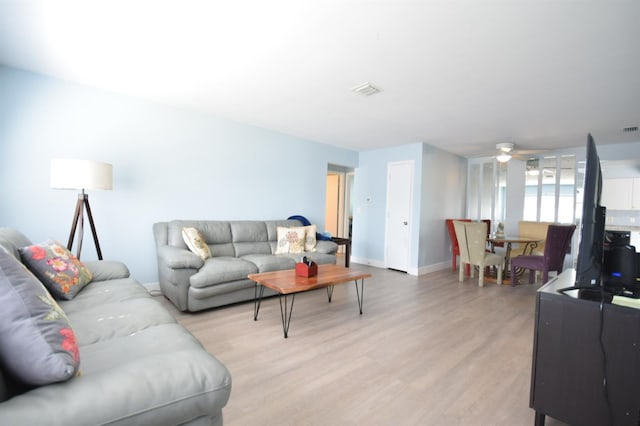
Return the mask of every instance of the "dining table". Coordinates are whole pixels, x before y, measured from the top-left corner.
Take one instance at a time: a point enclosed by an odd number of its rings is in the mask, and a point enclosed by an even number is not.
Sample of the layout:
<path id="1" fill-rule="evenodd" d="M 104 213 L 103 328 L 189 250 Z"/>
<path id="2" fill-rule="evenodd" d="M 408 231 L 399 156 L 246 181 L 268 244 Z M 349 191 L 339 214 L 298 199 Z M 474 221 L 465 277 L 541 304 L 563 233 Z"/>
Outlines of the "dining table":
<path id="1" fill-rule="evenodd" d="M 522 255 L 531 255 L 540 242 L 545 241 L 538 238 L 515 235 L 502 235 L 490 234 L 487 239 L 490 245 L 491 252 L 495 254 L 495 247 L 500 246 L 505 246 L 505 266 L 503 272 L 503 277 L 510 277 L 510 261 L 513 245 L 514 244 L 523 245 Z M 516 275 L 522 273 L 522 270 L 517 270 Z"/>

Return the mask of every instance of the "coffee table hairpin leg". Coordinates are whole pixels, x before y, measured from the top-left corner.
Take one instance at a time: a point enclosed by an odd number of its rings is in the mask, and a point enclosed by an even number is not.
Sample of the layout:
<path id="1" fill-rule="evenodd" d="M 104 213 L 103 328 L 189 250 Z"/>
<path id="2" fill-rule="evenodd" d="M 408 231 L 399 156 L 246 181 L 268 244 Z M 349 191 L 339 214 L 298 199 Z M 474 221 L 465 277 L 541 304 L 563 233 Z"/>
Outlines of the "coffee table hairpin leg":
<path id="1" fill-rule="evenodd" d="M 260 285 L 257 282 L 254 288 L 254 321 L 257 321 L 258 314 L 260 306 L 264 291 L 264 286 Z M 260 290 L 257 290 L 259 286 Z"/>
<path id="2" fill-rule="evenodd" d="M 358 303 L 359 308 L 359 312 L 362 316 L 363 312 L 363 308 L 362 310 L 363 305 L 364 289 L 364 279 L 363 279 L 361 280 L 360 281 L 360 288 L 358 285 L 358 280 L 354 281 L 356 288 Z M 334 286 L 328 286 L 327 288 L 328 302 L 331 303 Z"/>
<path id="3" fill-rule="evenodd" d="M 284 338 L 288 338 L 288 334 L 295 297 L 295 292 L 291 296 L 291 304 L 288 303 L 288 294 L 280 294 L 279 299 Z M 260 285 L 257 282 L 254 291 L 254 321 L 257 321 L 260 306 L 264 291 L 264 286 Z M 358 284 L 358 280 L 354 280 L 356 288 L 360 316 L 363 312 L 364 284 L 364 277 Z M 328 301 L 331 302 L 334 286 L 327 286 Z"/>
<path id="4" fill-rule="evenodd" d="M 291 294 L 291 304 L 287 310 L 288 300 L 288 295 L 284 294 L 280 294 L 279 298 L 284 337 L 287 338 L 295 298 L 295 294 Z M 260 306 L 264 291 L 264 286 L 260 285 L 256 283 L 254 291 L 254 321 L 257 321 Z M 284 307 L 282 299 L 284 296 Z"/>
<path id="5" fill-rule="evenodd" d="M 353 281 L 355 282 L 355 283 L 358 301 L 360 315 L 364 314 L 363 313 L 363 308 L 364 288 L 364 279 L 360 279 L 360 289 L 359 291 L 358 284 L 358 280 Z"/>
<path id="6" fill-rule="evenodd" d="M 295 292 L 291 296 L 291 303 L 288 310 L 287 308 L 288 298 L 288 294 L 279 295 L 279 299 L 281 314 L 282 322 L 283 326 L 284 338 L 288 338 L 288 333 L 295 297 Z M 284 297 L 284 306 L 282 300 Z"/>
<path id="7" fill-rule="evenodd" d="M 328 302 L 331 303 L 332 299 L 332 297 L 334 286 L 330 286 L 326 287 L 327 290 Z"/>

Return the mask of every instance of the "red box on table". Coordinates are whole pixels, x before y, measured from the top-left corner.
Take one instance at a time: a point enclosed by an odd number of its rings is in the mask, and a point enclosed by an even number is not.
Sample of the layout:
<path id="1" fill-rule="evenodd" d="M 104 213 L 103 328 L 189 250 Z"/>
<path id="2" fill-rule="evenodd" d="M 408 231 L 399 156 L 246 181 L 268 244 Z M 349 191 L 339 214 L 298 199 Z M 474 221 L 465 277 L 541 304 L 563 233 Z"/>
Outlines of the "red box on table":
<path id="1" fill-rule="evenodd" d="M 299 261 L 296 265 L 296 275 L 303 277 L 311 277 L 316 276 L 318 272 L 318 268 L 316 262 L 311 262 L 310 265 Z"/>

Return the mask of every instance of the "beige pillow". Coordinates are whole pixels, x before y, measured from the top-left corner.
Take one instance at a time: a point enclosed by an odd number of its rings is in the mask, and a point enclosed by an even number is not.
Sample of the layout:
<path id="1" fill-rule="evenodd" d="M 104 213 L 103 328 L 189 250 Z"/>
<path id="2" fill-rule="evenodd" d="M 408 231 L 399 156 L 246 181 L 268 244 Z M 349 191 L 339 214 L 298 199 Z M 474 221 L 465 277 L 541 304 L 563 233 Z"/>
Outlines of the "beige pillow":
<path id="1" fill-rule="evenodd" d="M 182 229 L 182 235 L 185 242 L 189 249 L 200 257 L 205 260 L 211 257 L 211 253 L 209 248 L 204 238 L 198 229 L 191 227 L 186 227 Z"/>
<path id="2" fill-rule="evenodd" d="M 277 242 L 275 254 L 298 253 L 302 253 L 305 247 L 306 233 L 305 227 L 292 227 L 290 228 L 277 226 Z"/>
<path id="3" fill-rule="evenodd" d="M 304 227 L 306 232 L 305 243 L 304 250 L 308 252 L 315 252 L 317 243 L 316 235 L 317 231 L 317 225 L 310 225 Z"/>

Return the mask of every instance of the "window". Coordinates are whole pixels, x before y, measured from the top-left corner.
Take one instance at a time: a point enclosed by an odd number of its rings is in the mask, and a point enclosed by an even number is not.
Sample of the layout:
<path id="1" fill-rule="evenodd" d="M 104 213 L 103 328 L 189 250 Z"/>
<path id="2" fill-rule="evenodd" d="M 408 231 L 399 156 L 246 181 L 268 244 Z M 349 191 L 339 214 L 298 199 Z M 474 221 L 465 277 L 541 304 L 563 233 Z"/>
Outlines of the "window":
<path id="1" fill-rule="evenodd" d="M 468 196 L 467 217 L 479 218 L 479 204 L 481 199 L 480 194 L 481 194 L 480 183 L 480 164 L 472 164 L 470 167 L 468 190 Z"/>
<path id="2" fill-rule="evenodd" d="M 525 194 L 523 220 L 567 223 L 575 223 L 576 187 L 576 165 L 575 156 L 570 156 L 552 156 L 527 159 L 525 174 Z"/>
<path id="3" fill-rule="evenodd" d="M 498 222 L 504 222 L 506 214 L 506 195 L 507 173 L 507 164 L 497 162 L 493 159 L 489 161 L 484 161 L 477 163 L 470 163 L 469 169 L 468 186 L 468 194 L 467 217 L 475 220 L 490 219 L 492 223 L 491 233 L 495 231 Z"/>

